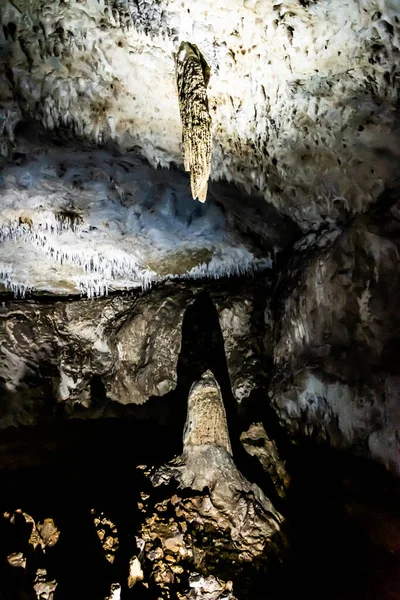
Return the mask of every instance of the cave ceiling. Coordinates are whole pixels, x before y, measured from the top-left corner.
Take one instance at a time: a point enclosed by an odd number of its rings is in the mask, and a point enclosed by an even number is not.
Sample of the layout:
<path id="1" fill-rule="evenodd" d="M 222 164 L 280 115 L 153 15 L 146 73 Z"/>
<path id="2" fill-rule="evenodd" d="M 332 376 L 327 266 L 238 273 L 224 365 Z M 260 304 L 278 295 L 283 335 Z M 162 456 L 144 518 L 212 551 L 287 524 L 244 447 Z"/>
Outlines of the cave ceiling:
<path id="1" fill-rule="evenodd" d="M 4 0 L 0 8 L 2 161 L 7 163 L 2 173 L 1 280 L 7 288 L 22 294 L 28 290 L 101 295 L 109 290 L 145 286 L 168 277 L 220 276 L 261 271 L 274 265 L 275 254 L 303 233 L 340 227 L 352 217 L 368 209 L 398 178 L 399 136 L 400 8 L 395 0 L 257 2 L 253 1 L 212 2 L 91 0 L 77 1 Z M 175 69 L 179 48 L 184 40 L 197 47 L 210 69 L 207 93 L 211 125 L 211 169 L 208 199 L 203 209 L 191 197 L 187 174 L 183 174 L 182 130 Z M 217 184 L 232 187 L 224 194 Z"/>

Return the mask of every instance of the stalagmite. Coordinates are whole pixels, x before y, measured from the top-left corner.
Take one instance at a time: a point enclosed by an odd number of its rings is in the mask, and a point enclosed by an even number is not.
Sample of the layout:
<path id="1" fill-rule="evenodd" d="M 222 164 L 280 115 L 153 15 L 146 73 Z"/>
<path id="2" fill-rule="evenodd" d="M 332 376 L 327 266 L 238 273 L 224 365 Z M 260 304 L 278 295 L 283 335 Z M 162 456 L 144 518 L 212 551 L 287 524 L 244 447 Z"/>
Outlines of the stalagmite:
<path id="1" fill-rule="evenodd" d="M 209 113 L 206 89 L 209 81 L 210 69 L 196 45 L 183 41 L 180 46 L 177 58 L 177 81 L 183 137 L 184 169 L 191 172 L 191 189 L 193 198 L 205 203 L 211 164 L 211 118 Z"/>
<path id="2" fill-rule="evenodd" d="M 283 518 L 274 508 L 272 504 L 257 485 L 250 483 L 238 470 L 233 459 L 222 395 L 218 384 L 211 371 L 206 371 L 200 380 L 193 385 L 189 393 L 187 415 L 183 438 L 183 452 L 181 456 L 159 469 L 152 478 L 153 485 L 167 484 L 173 477 L 181 488 L 190 489 L 201 493 L 187 500 L 183 499 L 175 502 L 175 510 L 188 521 L 197 524 L 201 528 L 206 526 L 221 533 L 229 532 L 228 546 L 233 546 L 240 561 L 246 562 L 262 555 L 265 559 L 269 553 L 268 549 L 273 553 L 278 552 L 284 538 L 281 529 Z"/>
<path id="3" fill-rule="evenodd" d="M 184 448 L 200 446 L 208 444 L 224 448 L 231 457 L 232 453 L 228 430 L 224 405 L 219 387 L 211 371 L 207 371 L 202 377 L 200 381 L 196 382 L 191 388 L 188 400 L 188 409 L 183 438 Z"/>

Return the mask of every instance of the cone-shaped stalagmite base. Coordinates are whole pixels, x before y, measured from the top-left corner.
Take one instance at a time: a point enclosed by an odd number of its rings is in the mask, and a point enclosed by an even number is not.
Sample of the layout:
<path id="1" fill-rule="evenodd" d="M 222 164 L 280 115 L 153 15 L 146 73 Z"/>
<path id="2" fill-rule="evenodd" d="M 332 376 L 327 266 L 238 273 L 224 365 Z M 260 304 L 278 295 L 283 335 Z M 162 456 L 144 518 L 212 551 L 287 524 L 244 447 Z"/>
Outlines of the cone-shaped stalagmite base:
<path id="1" fill-rule="evenodd" d="M 207 194 L 207 190 L 211 164 L 211 118 L 209 113 L 206 89 L 209 81 L 210 70 L 207 64 L 196 45 L 186 42 L 182 42 L 177 57 L 177 81 L 183 137 L 184 169 L 191 172 L 191 188 L 193 198 L 205 202 Z"/>

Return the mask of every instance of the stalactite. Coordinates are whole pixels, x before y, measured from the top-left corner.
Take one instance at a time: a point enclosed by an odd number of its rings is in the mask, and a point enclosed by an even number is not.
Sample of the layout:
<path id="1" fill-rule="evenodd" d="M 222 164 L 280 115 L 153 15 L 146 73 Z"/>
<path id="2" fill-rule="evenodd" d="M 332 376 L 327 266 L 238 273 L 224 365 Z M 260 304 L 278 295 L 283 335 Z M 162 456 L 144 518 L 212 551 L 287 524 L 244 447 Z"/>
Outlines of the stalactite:
<path id="1" fill-rule="evenodd" d="M 191 189 L 193 198 L 202 202 L 206 200 L 211 163 L 211 118 L 209 113 L 206 89 L 209 81 L 210 69 L 196 45 L 183 41 L 180 46 L 177 58 L 177 80 L 180 111 L 182 123 L 183 137 L 184 169 L 191 172 Z"/>

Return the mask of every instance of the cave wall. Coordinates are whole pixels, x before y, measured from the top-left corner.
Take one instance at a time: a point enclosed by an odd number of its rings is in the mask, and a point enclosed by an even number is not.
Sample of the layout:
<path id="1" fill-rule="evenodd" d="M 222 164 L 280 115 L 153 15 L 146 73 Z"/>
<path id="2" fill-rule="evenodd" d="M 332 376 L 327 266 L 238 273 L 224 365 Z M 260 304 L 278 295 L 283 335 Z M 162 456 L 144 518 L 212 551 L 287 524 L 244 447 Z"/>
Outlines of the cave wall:
<path id="1" fill-rule="evenodd" d="M 80 417 L 117 416 L 115 405 L 142 405 L 153 397 L 165 397 L 177 387 L 187 393 L 192 382 L 208 368 L 212 369 L 237 401 L 245 400 L 263 380 L 262 355 L 262 312 L 256 290 L 264 294 L 268 286 L 256 280 L 251 284 L 245 279 L 233 283 L 223 279 L 221 283 L 196 285 L 173 282 L 147 292 L 112 296 L 94 301 L 76 299 L 57 301 L 53 299 L 5 300 L 0 310 L 1 323 L 0 338 L 1 427 L 24 424 L 29 425 L 54 417 L 57 408 L 71 417 L 78 408 Z"/>
<path id="2" fill-rule="evenodd" d="M 274 369 L 270 393 L 270 398 L 282 422 L 290 432 L 328 441 L 332 446 L 350 448 L 370 455 L 382 462 L 394 472 L 400 473 L 400 402 L 400 386 L 398 356 L 400 337 L 399 245 L 399 206 L 397 201 L 392 207 L 359 217 L 325 249 L 305 249 L 292 258 L 281 277 L 276 298 L 277 320 L 275 324 Z"/>

